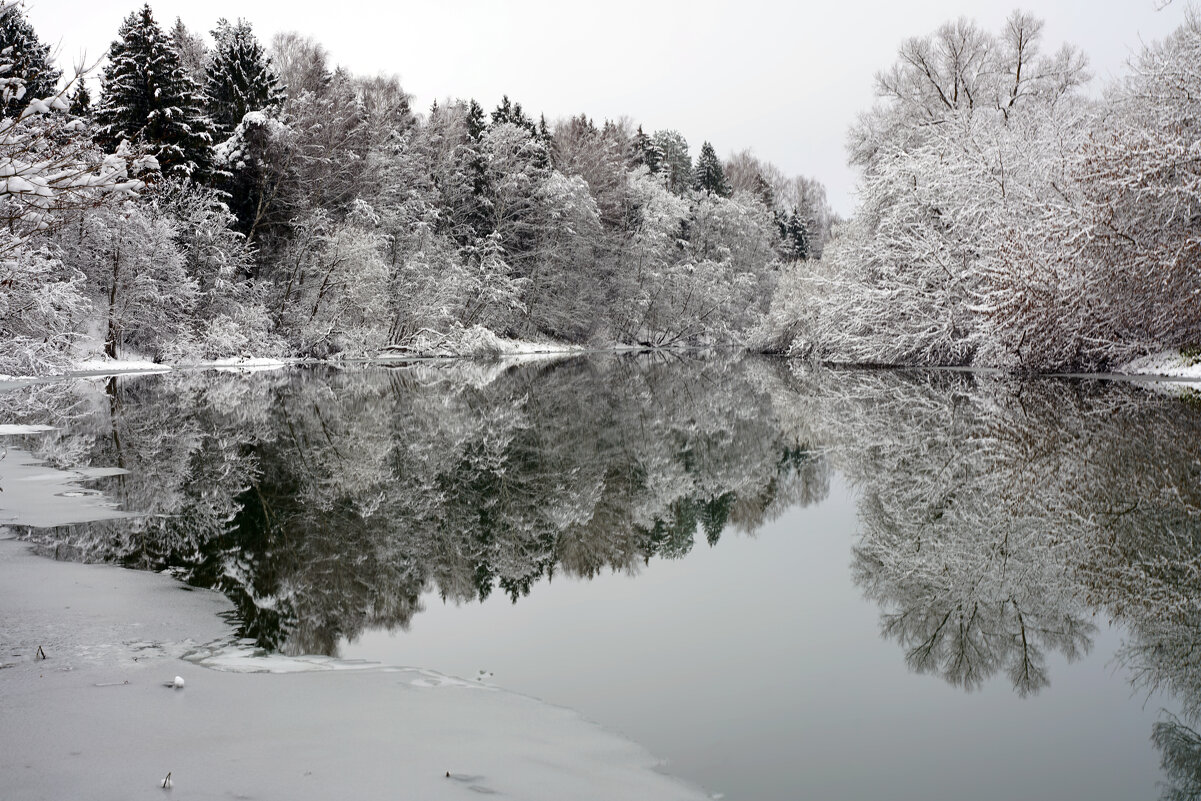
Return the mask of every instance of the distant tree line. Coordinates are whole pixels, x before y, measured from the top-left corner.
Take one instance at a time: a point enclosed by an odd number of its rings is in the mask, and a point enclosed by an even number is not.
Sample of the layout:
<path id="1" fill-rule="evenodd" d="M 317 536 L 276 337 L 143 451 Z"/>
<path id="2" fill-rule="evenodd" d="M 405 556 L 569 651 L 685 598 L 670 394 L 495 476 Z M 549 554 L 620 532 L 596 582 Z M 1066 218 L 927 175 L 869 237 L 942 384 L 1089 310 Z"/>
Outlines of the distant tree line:
<path id="1" fill-rule="evenodd" d="M 95 97 L 80 74 L 65 81 L 16 3 L 0 6 L 0 44 L 8 71 L 3 124 L 23 134 L 33 124 L 56 128 L 33 148 L 68 155 L 74 171 L 96 185 L 51 202 L 28 203 L 32 195 L 10 177 L 0 196 L 6 216 L 16 221 L 0 280 L 22 292 L 0 306 L 0 338 L 14 345 L 0 360 L 0 372 L 35 372 L 63 365 L 82 349 L 176 361 L 238 355 L 366 355 L 459 338 L 479 329 L 517 338 L 662 346 L 746 342 L 762 324 L 780 275 L 820 253 L 833 218 L 820 183 L 790 178 L 744 151 L 724 163 L 707 141 L 694 164 L 687 141 L 678 131 L 645 132 L 626 119 L 596 123 L 584 114 L 550 124 L 505 96 L 491 113 L 475 100 L 445 100 L 420 116 L 395 76 L 361 77 L 333 65 L 321 44 L 296 34 L 280 34 L 265 48 L 246 21 L 219 20 L 208 42 L 178 21 L 167 31 L 146 5 L 125 17 L 107 54 Z M 17 151 L 7 153 L 30 179 L 40 167 Z"/>

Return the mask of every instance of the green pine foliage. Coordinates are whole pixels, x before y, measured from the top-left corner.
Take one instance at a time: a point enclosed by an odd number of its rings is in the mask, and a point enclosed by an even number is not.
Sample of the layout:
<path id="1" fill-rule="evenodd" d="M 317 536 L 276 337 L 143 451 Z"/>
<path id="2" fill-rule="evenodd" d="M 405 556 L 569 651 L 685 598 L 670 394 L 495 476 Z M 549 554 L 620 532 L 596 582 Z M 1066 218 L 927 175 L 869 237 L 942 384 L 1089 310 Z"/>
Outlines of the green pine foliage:
<path id="1" fill-rule="evenodd" d="M 148 4 L 131 13 L 121 25 L 117 40 L 110 46 L 107 63 L 102 76 L 101 98 L 95 113 L 98 129 L 96 140 L 109 152 L 114 152 L 123 140 L 157 157 L 164 176 L 202 180 L 207 176 L 211 162 L 211 124 L 204 114 L 198 89 L 186 70 L 174 45 L 155 20 Z"/>
<path id="2" fill-rule="evenodd" d="M 0 51 L 7 50 L 6 62 L 11 64 L 9 74 L 22 76 L 25 91 L 19 97 L 13 96 L 3 103 L 3 117 L 15 118 L 34 98 L 43 99 L 57 94 L 57 85 L 62 73 L 52 62 L 49 45 L 42 44 L 27 19 L 21 6 L 9 5 L 0 10 Z"/>
<path id="3" fill-rule="evenodd" d="M 208 114 L 213 122 L 215 137 L 219 140 L 227 139 L 248 112 L 266 110 L 277 106 L 284 101 L 284 92 L 263 47 L 254 35 L 249 23 L 241 18 L 234 25 L 222 18 L 212 32 L 215 44 L 206 72 L 205 95 Z"/>

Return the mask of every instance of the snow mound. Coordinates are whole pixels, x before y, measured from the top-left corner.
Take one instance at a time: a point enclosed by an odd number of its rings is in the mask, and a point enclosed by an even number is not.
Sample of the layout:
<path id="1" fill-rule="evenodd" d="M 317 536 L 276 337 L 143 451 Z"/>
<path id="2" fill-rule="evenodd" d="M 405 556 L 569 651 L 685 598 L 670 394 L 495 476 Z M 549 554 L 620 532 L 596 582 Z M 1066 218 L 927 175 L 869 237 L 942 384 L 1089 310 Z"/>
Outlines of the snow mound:
<path id="1" fill-rule="evenodd" d="M 1178 351 L 1169 350 L 1139 358 L 1124 365 L 1115 372 L 1125 374 L 1152 375 L 1194 380 L 1201 380 L 1201 356 L 1187 356 Z"/>
<path id="2" fill-rule="evenodd" d="M 288 366 L 289 362 L 281 359 L 258 357 L 231 357 L 195 365 L 204 368 L 212 368 L 222 372 L 253 372 L 277 370 Z"/>
<path id="3" fill-rule="evenodd" d="M 158 373 L 171 371 L 171 366 L 147 360 L 129 359 L 89 359 L 73 365 L 71 371 L 72 375 L 112 375 L 124 373 Z"/>

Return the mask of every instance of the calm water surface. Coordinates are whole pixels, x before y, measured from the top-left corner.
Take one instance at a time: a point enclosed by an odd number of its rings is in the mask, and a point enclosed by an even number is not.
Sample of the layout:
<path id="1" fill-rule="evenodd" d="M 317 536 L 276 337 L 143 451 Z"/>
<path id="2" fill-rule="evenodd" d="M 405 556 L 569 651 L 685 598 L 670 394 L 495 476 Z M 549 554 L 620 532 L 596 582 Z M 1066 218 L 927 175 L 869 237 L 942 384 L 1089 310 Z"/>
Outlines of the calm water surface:
<path id="1" fill-rule="evenodd" d="M 294 370 L 248 376 L 202 373 L 55 384 L 0 393 L 2 418 L 57 426 L 57 431 L 14 441 L 57 467 L 120 466 L 129 472 L 95 486 L 144 517 L 20 532 L 49 554 L 174 572 L 190 584 L 217 587 L 235 602 L 239 632 L 267 649 L 418 665 L 485 681 L 573 708 L 649 748 L 673 772 L 727 798 L 1114 799 L 1201 798 L 1201 410 L 1196 400 L 1127 384 L 1080 381 L 1019 381 L 968 374 L 806 371 L 768 360 L 664 360 L 643 358 L 588 359 L 507 369 L 476 365 Z"/>

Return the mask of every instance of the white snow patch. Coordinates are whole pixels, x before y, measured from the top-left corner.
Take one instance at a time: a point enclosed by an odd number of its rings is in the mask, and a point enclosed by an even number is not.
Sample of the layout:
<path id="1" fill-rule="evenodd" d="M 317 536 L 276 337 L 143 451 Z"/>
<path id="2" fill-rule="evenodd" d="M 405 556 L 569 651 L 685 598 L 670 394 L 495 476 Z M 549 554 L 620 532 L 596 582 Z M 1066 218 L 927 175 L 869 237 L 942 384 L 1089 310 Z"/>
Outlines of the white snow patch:
<path id="1" fill-rule="evenodd" d="M 289 362 L 281 359 L 258 357 L 231 357 L 233 358 L 220 359 L 196 365 L 196 367 L 211 368 L 224 372 L 255 372 L 281 369 L 288 366 Z"/>
<path id="2" fill-rule="evenodd" d="M 477 325 L 470 328 L 452 330 L 448 334 L 425 328 L 404 345 L 392 346 L 381 353 L 380 358 L 429 357 L 453 358 L 518 357 L 557 356 L 582 353 L 586 349 L 581 346 L 555 342 L 535 342 L 501 337 L 483 326 Z"/>
<path id="3" fill-rule="evenodd" d="M 0 436 L 11 436 L 35 434 L 53 430 L 53 426 L 43 425 L 0 424 Z"/>
<path id="4" fill-rule="evenodd" d="M 147 360 L 131 359 L 89 359 L 72 365 L 69 375 L 112 375 L 126 373 L 157 373 L 168 372 L 172 370 L 171 366 Z"/>
<path id="5" fill-rule="evenodd" d="M 1201 359 L 1188 357 L 1178 351 L 1170 350 L 1138 358 L 1124 365 L 1115 372 L 1124 374 L 1145 375 L 1151 375 L 1193 380 L 1201 380 Z"/>

